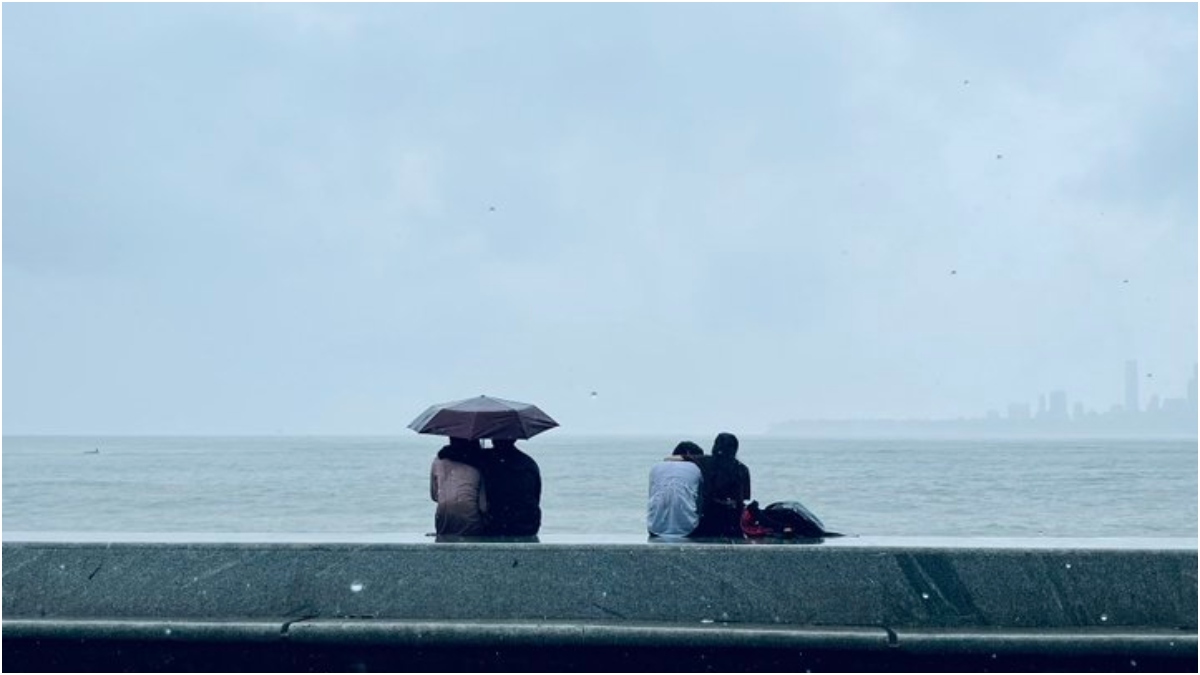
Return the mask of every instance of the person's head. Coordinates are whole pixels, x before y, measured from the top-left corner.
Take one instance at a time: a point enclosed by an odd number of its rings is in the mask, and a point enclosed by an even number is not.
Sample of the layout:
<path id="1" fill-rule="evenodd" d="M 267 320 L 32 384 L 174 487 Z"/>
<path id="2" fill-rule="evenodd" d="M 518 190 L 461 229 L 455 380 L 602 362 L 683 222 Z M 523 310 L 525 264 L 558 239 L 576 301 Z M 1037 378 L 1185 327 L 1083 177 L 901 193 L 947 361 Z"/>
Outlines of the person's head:
<path id="1" fill-rule="evenodd" d="M 675 448 L 672 455 L 686 458 L 689 457 L 694 457 L 703 455 L 703 450 L 696 443 L 689 441 L 681 441 Z"/>
<path id="2" fill-rule="evenodd" d="M 492 440 L 492 446 L 494 450 L 501 451 L 508 451 L 515 450 L 515 439 L 504 439 L 498 438 Z"/>
<path id="3" fill-rule="evenodd" d="M 713 442 L 712 453 L 714 457 L 722 457 L 735 458 L 738 448 L 738 438 L 731 433 L 723 432 L 717 435 Z"/>

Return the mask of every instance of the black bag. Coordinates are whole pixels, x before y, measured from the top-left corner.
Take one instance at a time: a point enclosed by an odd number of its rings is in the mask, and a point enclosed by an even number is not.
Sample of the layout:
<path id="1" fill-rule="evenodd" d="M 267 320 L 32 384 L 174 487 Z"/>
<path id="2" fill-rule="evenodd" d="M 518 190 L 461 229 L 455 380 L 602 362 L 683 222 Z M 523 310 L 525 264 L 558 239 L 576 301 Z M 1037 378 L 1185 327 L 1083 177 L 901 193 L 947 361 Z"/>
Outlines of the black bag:
<path id="1" fill-rule="evenodd" d="M 841 536 L 837 533 L 827 531 L 820 519 L 798 501 L 778 502 L 770 504 L 764 508 L 759 507 L 756 500 L 747 505 L 742 525 L 745 533 L 748 537 L 815 538 Z"/>

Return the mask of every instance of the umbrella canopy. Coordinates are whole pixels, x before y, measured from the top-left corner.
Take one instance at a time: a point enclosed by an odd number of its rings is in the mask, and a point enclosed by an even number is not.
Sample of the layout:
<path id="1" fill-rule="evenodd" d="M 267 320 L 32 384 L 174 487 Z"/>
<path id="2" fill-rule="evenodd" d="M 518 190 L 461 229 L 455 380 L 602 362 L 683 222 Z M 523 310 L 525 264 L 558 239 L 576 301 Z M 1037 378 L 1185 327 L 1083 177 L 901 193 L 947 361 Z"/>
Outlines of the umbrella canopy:
<path id="1" fill-rule="evenodd" d="M 409 424 L 409 428 L 421 433 L 473 439 L 487 438 L 496 439 L 527 439 L 543 431 L 558 426 L 558 423 L 535 405 L 480 395 L 476 397 L 431 406 Z"/>

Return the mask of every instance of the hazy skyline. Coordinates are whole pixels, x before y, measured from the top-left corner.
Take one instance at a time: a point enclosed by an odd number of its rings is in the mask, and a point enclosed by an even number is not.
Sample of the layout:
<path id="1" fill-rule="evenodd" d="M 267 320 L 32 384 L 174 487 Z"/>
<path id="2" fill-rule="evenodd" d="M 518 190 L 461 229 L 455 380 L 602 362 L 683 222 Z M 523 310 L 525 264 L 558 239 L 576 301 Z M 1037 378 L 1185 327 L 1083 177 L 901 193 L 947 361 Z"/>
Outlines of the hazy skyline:
<path id="1" fill-rule="evenodd" d="M 1197 357 L 1197 10 L 1195 4 L 779 5 L 475 5 L 9 4 L 3 8 L 4 433 L 397 433 L 431 403 L 485 394 L 535 402 L 571 432 L 754 433 L 791 418 L 970 416 L 1057 389 L 1098 410 L 1122 399 L 1123 362 L 1133 358 L 1154 380 L 1141 382 L 1141 396 L 1181 397 Z"/>

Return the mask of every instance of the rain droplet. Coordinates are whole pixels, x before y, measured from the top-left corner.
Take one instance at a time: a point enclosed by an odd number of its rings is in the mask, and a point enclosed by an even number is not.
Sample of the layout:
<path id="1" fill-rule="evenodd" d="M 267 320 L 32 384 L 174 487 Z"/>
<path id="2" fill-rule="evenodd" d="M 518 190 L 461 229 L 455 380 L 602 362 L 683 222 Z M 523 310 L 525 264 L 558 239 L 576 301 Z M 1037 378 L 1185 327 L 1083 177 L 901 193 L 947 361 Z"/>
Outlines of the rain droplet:
<path id="1" fill-rule="evenodd" d="M 1069 563 L 1066 563 L 1065 566 L 1066 569 L 1071 569 L 1072 567 L 1073 566 Z"/>
<path id="2" fill-rule="evenodd" d="M 723 621 L 729 621 L 729 616 L 727 612 L 722 612 L 719 618 Z"/>
<path id="3" fill-rule="evenodd" d="M 169 636 L 170 635 L 172 634 L 172 630 L 170 628 L 166 628 L 164 631 L 164 634 Z"/>
<path id="4" fill-rule="evenodd" d="M 700 623 L 705 624 L 710 624 L 714 623 L 714 619 L 701 619 Z"/>
<path id="5" fill-rule="evenodd" d="M 64 564 L 60 564 L 59 566 L 60 570 L 65 570 L 65 566 Z"/>
<path id="6" fill-rule="evenodd" d="M 1107 614 L 1103 614 L 1099 617 L 1102 622 L 1106 622 L 1108 620 L 1108 616 Z"/>
<path id="7" fill-rule="evenodd" d="M 359 582 L 353 582 L 350 586 L 350 590 L 355 593 L 361 592 L 363 589 L 363 584 Z"/>
<path id="8" fill-rule="evenodd" d="M 930 594 L 922 592 L 921 595 L 922 599 L 929 599 L 929 595 Z"/>
<path id="9" fill-rule="evenodd" d="M 999 656 L 995 653 L 994 653 L 992 654 L 991 655 L 991 659 L 997 659 L 998 657 Z"/>
<path id="10" fill-rule="evenodd" d="M 608 597 L 607 596 L 607 591 L 602 591 L 601 593 L 601 597 L 604 598 Z"/>
<path id="11" fill-rule="evenodd" d="M 1131 659 L 1130 664 L 1133 667 L 1137 667 L 1137 661 Z"/>

